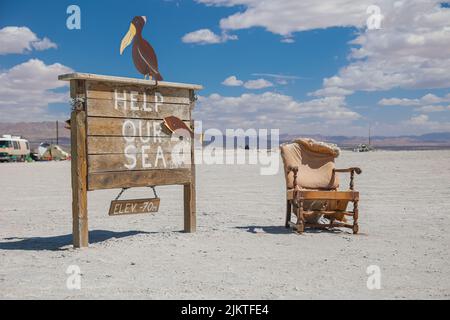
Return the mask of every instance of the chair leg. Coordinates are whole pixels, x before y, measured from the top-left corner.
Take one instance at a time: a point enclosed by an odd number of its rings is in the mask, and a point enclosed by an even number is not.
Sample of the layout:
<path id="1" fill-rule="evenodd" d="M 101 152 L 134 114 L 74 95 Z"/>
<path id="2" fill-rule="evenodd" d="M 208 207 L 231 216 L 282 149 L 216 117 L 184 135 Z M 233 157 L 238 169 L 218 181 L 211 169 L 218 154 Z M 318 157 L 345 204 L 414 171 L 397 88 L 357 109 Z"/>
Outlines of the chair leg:
<path id="1" fill-rule="evenodd" d="M 354 212 L 353 219 L 353 234 L 358 234 L 359 230 L 358 220 L 359 216 L 359 214 L 358 201 L 354 201 L 354 207 L 353 214 Z"/>
<path id="2" fill-rule="evenodd" d="M 303 212 L 303 200 L 299 200 L 298 202 L 297 215 L 297 225 L 296 223 L 297 231 L 300 235 L 301 234 L 303 233 L 305 228 L 305 224 Z"/>
<path id="3" fill-rule="evenodd" d="M 286 209 L 286 218 L 285 227 L 288 228 L 290 227 L 289 223 L 291 220 L 292 204 L 290 200 L 287 200 Z"/>

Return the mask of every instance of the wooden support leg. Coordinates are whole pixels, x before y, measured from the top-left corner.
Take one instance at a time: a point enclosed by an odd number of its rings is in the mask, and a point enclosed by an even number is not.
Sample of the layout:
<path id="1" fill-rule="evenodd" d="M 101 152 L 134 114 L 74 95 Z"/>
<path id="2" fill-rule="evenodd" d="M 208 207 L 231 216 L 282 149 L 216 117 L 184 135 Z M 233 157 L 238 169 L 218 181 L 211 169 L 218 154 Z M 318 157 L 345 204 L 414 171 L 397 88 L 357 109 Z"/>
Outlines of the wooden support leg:
<path id="1" fill-rule="evenodd" d="M 195 183 L 191 183 L 184 186 L 184 232 L 191 233 L 196 231 L 196 202 L 195 187 Z"/>
<path id="2" fill-rule="evenodd" d="M 289 223 L 291 220 L 292 205 L 290 200 L 287 200 L 286 211 L 286 218 L 285 227 L 288 228 L 290 227 Z"/>
<path id="3" fill-rule="evenodd" d="M 71 115 L 71 143 L 72 157 L 71 161 L 72 179 L 72 197 L 73 235 L 73 246 L 76 248 L 88 247 L 89 242 L 88 227 L 87 196 L 87 169 L 86 146 L 86 115 L 85 111 L 73 111 Z"/>
<path id="4" fill-rule="evenodd" d="M 304 232 L 305 225 L 303 207 L 303 200 L 299 200 L 298 202 L 297 215 L 297 232 L 300 234 Z"/>
<path id="5" fill-rule="evenodd" d="M 353 233 L 356 234 L 359 232 L 359 227 L 358 222 L 359 214 L 358 201 L 354 201 L 354 208 L 353 213 L 354 211 L 353 221 L 354 219 L 353 226 Z"/>

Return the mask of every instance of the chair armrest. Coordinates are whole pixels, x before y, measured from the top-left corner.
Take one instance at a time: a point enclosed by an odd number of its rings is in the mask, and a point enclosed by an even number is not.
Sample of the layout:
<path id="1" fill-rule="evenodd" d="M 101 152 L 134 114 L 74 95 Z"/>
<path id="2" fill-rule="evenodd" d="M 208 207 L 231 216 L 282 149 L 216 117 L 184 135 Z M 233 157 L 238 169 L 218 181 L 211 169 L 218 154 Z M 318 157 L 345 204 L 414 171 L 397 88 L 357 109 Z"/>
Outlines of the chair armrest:
<path id="1" fill-rule="evenodd" d="M 360 168 L 356 167 L 350 167 L 352 168 L 344 169 L 334 169 L 334 172 L 341 173 L 349 173 L 354 172 L 358 174 L 358 175 L 362 173 L 362 170 Z"/>
<path id="2" fill-rule="evenodd" d="M 352 168 L 344 169 L 333 169 L 333 172 L 336 173 L 350 173 L 350 190 L 354 191 L 354 175 L 355 173 L 358 174 L 358 175 L 362 173 L 362 171 L 360 168 L 356 167 L 350 167 Z"/>
<path id="3" fill-rule="evenodd" d="M 288 170 L 287 174 L 289 175 L 290 172 L 293 172 L 294 173 L 294 177 L 293 186 L 294 190 L 295 190 L 297 186 L 297 183 L 298 169 L 299 171 L 298 166 L 288 166 Z"/>

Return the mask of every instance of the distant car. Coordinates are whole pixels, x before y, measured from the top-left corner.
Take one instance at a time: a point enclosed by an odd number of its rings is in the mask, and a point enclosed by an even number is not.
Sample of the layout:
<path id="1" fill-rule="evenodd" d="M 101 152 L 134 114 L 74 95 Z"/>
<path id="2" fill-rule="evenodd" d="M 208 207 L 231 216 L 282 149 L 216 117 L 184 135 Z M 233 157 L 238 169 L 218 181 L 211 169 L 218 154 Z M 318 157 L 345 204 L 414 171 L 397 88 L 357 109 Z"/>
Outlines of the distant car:
<path id="1" fill-rule="evenodd" d="M 18 161 L 22 162 L 26 160 L 26 159 L 30 154 L 30 147 L 29 143 L 26 139 L 22 139 L 21 137 L 9 135 L 3 135 L 0 139 L 0 162 L 9 162 Z"/>

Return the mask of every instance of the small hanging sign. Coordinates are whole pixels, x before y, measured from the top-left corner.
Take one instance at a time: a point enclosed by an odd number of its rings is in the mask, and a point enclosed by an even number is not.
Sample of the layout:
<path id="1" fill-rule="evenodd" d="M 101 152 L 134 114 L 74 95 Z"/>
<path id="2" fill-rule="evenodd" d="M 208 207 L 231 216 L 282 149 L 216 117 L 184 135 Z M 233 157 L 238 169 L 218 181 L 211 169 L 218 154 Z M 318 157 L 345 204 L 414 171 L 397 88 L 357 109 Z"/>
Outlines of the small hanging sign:
<path id="1" fill-rule="evenodd" d="M 151 198 L 147 199 L 122 200 L 112 200 L 109 212 L 109 216 L 127 215 L 134 214 L 139 214 L 154 213 L 158 212 L 160 203 L 160 198 Z"/>

